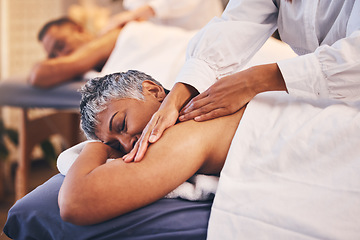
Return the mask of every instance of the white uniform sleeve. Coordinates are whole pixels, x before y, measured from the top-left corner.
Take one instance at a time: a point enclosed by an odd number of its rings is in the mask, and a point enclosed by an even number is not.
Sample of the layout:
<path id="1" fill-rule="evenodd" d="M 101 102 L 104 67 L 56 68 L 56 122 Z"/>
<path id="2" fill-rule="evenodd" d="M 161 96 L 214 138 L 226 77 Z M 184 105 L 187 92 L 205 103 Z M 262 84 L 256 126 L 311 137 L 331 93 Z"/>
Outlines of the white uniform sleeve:
<path id="1" fill-rule="evenodd" d="M 360 62 L 359 58 L 360 54 L 360 31 L 358 30 L 347 37 L 339 40 L 331 46 L 325 45 L 318 47 L 314 53 L 309 54 L 287 60 L 279 61 L 278 64 L 286 83 L 287 88 L 290 94 L 298 96 L 313 98 L 329 98 L 349 100 L 360 100 Z"/>
<path id="2" fill-rule="evenodd" d="M 185 83 L 193 86 L 200 92 L 204 91 L 218 79 L 226 75 L 239 71 L 261 47 L 276 29 L 277 13 L 277 8 L 272 0 L 244 0 L 240 1 L 230 1 L 221 18 L 215 18 L 200 31 L 190 42 L 187 49 L 187 60 L 179 74 L 176 81 Z"/>

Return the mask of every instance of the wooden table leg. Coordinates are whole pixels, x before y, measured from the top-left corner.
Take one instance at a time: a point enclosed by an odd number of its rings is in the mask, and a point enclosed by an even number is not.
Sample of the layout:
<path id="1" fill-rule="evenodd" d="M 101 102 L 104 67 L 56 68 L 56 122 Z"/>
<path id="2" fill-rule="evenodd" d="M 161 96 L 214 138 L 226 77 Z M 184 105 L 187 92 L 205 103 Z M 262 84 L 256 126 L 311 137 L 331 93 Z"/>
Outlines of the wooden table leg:
<path id="1" fill-rule="evenodd" d="M 79 114 L 72 112 L 56 112 L 39 118 L 33 119 L 28 118 L 28 109 L 21 109 L 21 113 L 19 133 L 19 158 L 15 181 L 15 195 L 16 199 L 20 199 L 28 193 L 29 187 L 29 181 L 31 154 L 34 147 L 54 134 L 61 134 L 67 141 L 68 147 L 73 146 L 81 140 L 81 136 L 79 126 Z"/>
<path id="2" fill-rule="evenodd" d="M 30 155 L 29 144 L 27 140 L 28 118 L 28 114 L 27 116 L 28 110 L 26 109 L 22 109 L 20 117 L 19 138 L 19 157 L 18 164 L 16 172 L 15 185 L 15 199 L 17 200 L 24 196 L 28 191 L 28 179 L 30 163 Z"/>

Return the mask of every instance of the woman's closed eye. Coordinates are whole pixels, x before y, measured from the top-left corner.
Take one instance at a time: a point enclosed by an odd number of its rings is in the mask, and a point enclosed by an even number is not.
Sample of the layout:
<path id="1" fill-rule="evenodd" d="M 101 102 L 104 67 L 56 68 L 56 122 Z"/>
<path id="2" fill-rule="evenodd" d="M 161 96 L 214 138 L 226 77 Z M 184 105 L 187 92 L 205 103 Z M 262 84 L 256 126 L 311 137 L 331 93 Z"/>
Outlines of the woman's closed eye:
<path id="1" fill-rule="evenodd" d="M 124 117 L 122 122 L 120 123 L 122 124 L 118 124 L 116 128 L 116 132 L 119 133 L 123 133 L 127 131 L 126 118 L 127 117 Z"/>

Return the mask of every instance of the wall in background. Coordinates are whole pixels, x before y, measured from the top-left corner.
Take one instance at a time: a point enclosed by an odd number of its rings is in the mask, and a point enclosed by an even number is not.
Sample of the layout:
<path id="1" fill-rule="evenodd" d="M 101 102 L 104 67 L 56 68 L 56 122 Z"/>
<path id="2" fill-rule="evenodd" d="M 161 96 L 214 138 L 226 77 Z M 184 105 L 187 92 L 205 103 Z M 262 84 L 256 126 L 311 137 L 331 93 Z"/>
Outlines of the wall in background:
<path id="1" fill-rule="evenodd" d="M 65 11 L 63 6 L 66 1 L 58 0 L 0 0 L 1 23 L 0 28 L 1 36 L 1 43 L 0 47 L 1 57 L 1 65 L 0 69 L 1 79 L 14 76 L 27 76 L 33 64 L 43 58 L 45 57 L 44 52 L 37 40 L 37 34 L 42 25 L 48 20 L 63 15 Z"/>
<path id="2" fill-rule="evenodd" d="M 75 5 L 84 5 L 93 3 L 101 7 L 107 7 L 111 10 L 117 11 L 121 10 L 121 0 L 34 0 L 0 0 L 0 80 L 15 76 L 26 77 L 34 64 L 42 59 L 46 56 L 42 47 L 37 40 L 37 34 L 40 28 L 48 21 L 68 14 L 69 7 Z"/>

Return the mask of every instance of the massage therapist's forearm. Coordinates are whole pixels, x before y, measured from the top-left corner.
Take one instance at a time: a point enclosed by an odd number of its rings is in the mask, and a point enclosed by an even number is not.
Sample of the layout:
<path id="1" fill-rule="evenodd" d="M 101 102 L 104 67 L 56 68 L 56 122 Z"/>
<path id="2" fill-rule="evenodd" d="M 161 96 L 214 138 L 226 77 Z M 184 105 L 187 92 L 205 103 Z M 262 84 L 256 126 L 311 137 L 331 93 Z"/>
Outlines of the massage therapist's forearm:
<path id="1" fill-rule="evenodd" d="M 273 63 L 271 64 L 262 65 L 251 67 L 249 70 L 254 77 L 256 77 L 256 81 L 249 81 L 249 85 L 251 85 L 251 87 L 257 94 L 260 93 L 270 91 L 287 91 L 286 85 L 280 70 L 277 64 Z"/>
<path id="2" fill-rule="evenodd" d="M 174 86 L 168 95 L 165 99 L 163 104 L 161 105 L 171 105 L 179 111 L 180 111 L 183 106 L 192 98 L 198 94 L 198 91 L 193 87 L 189 85 L 183 83 L 177 82 Z"/>

